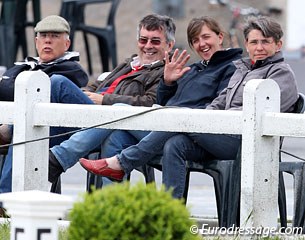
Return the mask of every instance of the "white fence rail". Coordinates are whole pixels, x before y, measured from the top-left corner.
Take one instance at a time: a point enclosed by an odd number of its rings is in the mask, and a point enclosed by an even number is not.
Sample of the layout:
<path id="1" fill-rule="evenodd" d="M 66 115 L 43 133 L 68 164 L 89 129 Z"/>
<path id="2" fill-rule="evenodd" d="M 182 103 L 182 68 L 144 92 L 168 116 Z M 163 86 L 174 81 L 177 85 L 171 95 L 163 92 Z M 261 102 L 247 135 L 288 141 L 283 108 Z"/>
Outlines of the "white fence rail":
<path id="1" fill-rule="evenodd" d="M 251 80 L 246 86 L 244 93 L 244 111 L 225 111 L 178 108 L 158 109 L 105 126 L 105 128 L 191 132 L 221 133 L 242 134 L 242 163 L 241 186 L 241 223 L 245 223 L 249 227 L 277 227 L 278 166 L 279 154 L 279 135 L 305 137 L 305 114 L 287 114 L 279 113 L 279 105 L 280 94 L 278 86 L 273 80 Z M 49 103 L 50 86 L 49 79 L 43 72 L 23 72 L 17 77 L 16 82 L 15 103 L 0 102 L 1 113 L 0 118 L 0 123 L 14 123 L 14 143 L 20 142 L 37 138 L 48 136 L 49 126 L 83 127 L 89 127 L 140 113 L 152 109 L 143 107 L 107 106 L 85 105 L 74 105 Z M 48 140 L 14 146 L 13 163 L 13 191 L 32 190 L 47 190 Z"/>

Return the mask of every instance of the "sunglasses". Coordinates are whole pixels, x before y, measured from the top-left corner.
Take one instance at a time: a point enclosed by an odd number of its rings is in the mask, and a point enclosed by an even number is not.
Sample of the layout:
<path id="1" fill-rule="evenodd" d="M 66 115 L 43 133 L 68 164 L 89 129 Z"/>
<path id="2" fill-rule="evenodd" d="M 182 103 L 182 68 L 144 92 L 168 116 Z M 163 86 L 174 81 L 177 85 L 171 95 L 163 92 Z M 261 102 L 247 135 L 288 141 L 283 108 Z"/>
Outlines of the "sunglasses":
<path id="1" fill-rule="evenodd" d="M 139 37 L 138 40 L 139 43 L 144 45 L 148 43 L 149 40 L 151 44 L 157 46 L 159 46 L 161 43 L 162 42 L 161 39 L 157 38 L 151 38 L 143 37 Z"/>

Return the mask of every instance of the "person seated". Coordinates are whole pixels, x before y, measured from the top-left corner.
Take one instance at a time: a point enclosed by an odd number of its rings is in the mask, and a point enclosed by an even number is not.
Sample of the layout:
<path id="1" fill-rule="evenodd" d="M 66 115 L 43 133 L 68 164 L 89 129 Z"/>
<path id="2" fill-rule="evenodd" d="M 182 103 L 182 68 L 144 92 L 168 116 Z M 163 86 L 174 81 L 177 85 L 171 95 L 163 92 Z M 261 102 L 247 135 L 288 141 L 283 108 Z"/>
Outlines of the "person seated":
<path id="1" fill-rule="evenodd" d="M 88 76 L 79 63 L 79 52 L 68 52 L 71 43 L 69 38 L 70 28 L 69 23 L 62 17 L 55 15 L 50 15 L 38 22 L 34 29 L 36 33 L 35 42 L 38 57 L 28 57 L 22 62 L 16 62 L 14 66 L 10 68 L 4 73 L 0 82 L 0 101 L 14 101 L 14 96 L 15 80 L 18 74 L 24 71 L 33 71 L 40 70 L 44 72 L 50 77 L 51 87 L 51 102 L 58 103 L 85 104 L 93 104 L 93 101 L 84 94 L 80 88 L 86 86 L 88 82 Z M 12 152 L 12 147 L 10 147 L 4 161 L 0 182 L 0 193 L 11 191 Z M 3 149 L 1 145 L 9 144 L 12 140 L 13 126 L 3 125 L 0 128 L 1 141 L 0 139 L 0 148 Z M 50 127 L 50 135 L 53 136 L 75 130 L 75 128 Z M 67 136 L 55 137 L 50 139 L 50 146 L 56 145 L 69 137 Z"/>
<path id="2" fill-rule="evenodd" d="M 51 15 L 38 22 L 34 30 L 36 31 L 35 43 L 38 57 L 27 57 L 23 62 L 16 62 L 14 66 L 5 71 L 0 82 L 0 101 L 14 101 L 15 80 L 19 73 L 26 71 L 34 71 L 41 70 L 49 76 L 51 80 L 51 102 L 80 103 L 78 104 L 89 103 L 93 103 L 86 97 L 81 98 L 71 101 L 66 98 L 66 92 L 76 88 L 85 87 L 89 81 L 88 76 L 79 63 L 79 52 L 69 52 L 70 42 L 69 36 L 70 32 L 70 27 L 67 21 L 62 17 L 55 15 Z M 3 137 L 0 141 L 1 145 L 10 143 L 12 135 L 12 130 L 8 131 L 6 126 L 0 126 L 0 132 Z M 61 128 L 51 128 L 51 135 L 52 135 L 66 131 Z M 52 139 L 51 142 L 58 143 L 61 139 Z"/>
<path id="3" fill-rule="evenodd" d="M 235 159 L 238 151 L 241 146 L 241 135 L 223 134 L 201 133 L 186 133 L 170 134 L 166 135 L 161 132 L 151 132 L 138 143 L 123 150 L 118 154 L 112 157 L 93 161 L 83 158 L 80 159 L 80 164 L 89 172 L 102 176 L 111 178 L 117 181 L 121 181 L 124 175 L 130 173 L 134 168 L 148 163 L 158 154 L 163 154 L 162 163 L 162 180 L 167 189 L 173 189 L 172 194 L 174 198 L 182 198 L 184 191 L 186 175 L 186 161 L 190 160 L 200 162 L 207 160 L 220 159 Z M 281 93 L 281 112 L 292 112 L 295 104 L 298 98 L 298 91 L 294 73 L 290 67 L 284 60 L 281 50 L 283 32 L 280 25 L 274 20 L 268 17 L 258 17 L 256 18 L 249 18 L 244 27 L 245 44 L 249 57 L 234 61 L 236 67 L 236 71 L 231 78 L 227 87 L 205 108 L 213 110 L 242 110 L 243 106 L 243 91 L 246 83 L 253 79 L 273 79 L 279 86 Z M 171 63 L 167 59 L 165 70 Z M 179 63 L 175 69 L 182 69 Z M 183 62 L 178 58 L 178 63 Z"/>
<path id="4" fill-rule="evenodd" d="M 175 43 L 175 33 L 176 27 L 172 18 L 155 14 L 149 14 L 140 21 L 138 27 L 138 37 L 137 42 L 138 50 L 138 54 L 134 54 L 116 67 L 102 82 L 97 81 L 87 86 L 81 94 L 87 97 L 92 103 L 106 105 L 112 105 L 117 103 L 121 103 L 138 106 L 152 106 L 156 101 L 156 90 L 160 79 L 164 73 L 164 51 L 171 51 Z M 110 130 L 97 128 L 82 131 L 72 135 L 71 139 L 51 148 L 49 162 L 49 182 L 55 182 L 60 174 L 68 168 L 78 162 L 79 157 L 76 157 L 73 164 L 73 157 L 61 158 L 64 152 L 69 152 L 70 148 L 74 151 L 81 151 L 85 149 L 86 153 L 94 149 L 101 143 L 103 136 L 107 136 Z M 0 183 L 0 192 L 4 191 Z M 93 139 L 93 147 L 89 139 Z M 7 187 L 5 191 L 11 191 Z M 11 174 L 9 179 L 11 180 Z"/>

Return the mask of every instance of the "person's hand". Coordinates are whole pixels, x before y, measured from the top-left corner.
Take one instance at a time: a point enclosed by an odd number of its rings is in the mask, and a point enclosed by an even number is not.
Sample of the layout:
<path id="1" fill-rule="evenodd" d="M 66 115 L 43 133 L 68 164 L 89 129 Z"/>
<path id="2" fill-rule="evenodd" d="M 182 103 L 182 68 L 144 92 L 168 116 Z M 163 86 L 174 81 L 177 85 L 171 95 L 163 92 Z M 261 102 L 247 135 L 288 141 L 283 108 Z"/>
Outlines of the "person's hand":
<path id="1" fill-rule="evenodd" d="M 96 104 L 97 104 L 101 105 L 103 101 L 103 95 L 97 93 L 93 93 L 88 91 L 83 92 Z"/>
<path id="2" fill-rule="evenodd" d="M 186 50 L 183 50 L 181 54 L 179 56 L 179 51 L 180 50 L 176 49 L 170 61 L 168 52 L 165 52 L 165 63 L 164 76 L 164 80 L 165 84 L 170 85 L 174 82 L 178 80 L 184 73 L 190 70 L 190 67 L 184 67 L 188 60 L 189 60 L 190 56 L 191 55 L 187 54 Z"/>

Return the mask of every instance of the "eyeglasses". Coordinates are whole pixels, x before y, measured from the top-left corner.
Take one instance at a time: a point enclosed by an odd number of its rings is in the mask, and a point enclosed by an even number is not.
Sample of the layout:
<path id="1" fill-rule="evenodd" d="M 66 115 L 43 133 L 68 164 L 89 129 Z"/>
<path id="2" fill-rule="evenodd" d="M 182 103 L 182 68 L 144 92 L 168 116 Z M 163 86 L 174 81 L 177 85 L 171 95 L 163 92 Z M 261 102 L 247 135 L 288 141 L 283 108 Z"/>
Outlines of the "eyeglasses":
<path id="1" fill-rule="evenodd" d="M 263 39 L 261 40 L 254 40 L 248 41 L 249 45 L 256 46 L 260 43 L 262 46 L 266 46 L 271 45 L 274 41 L 270 39 Z"/>
<path id="2" fill-rule="evenodd" d="M 151 38 L 143 37 L 139 37 L 138 40 L 139 43 L 144 45 L 148 43 L 149 40 L 151 44 L 155 46 L 159 46 L 161 43 L 162 42 L 161 39 L 157 38 Z"/>
<path id="3" fill-rule="evenodd" d="M 52 32 L 40 32 L 37 34 L 37 38 L 38 37 L 42 39 L 44 39 L 48 37 L 52 39 L 59 39 L 62 35 L 62 33 Z"/>

